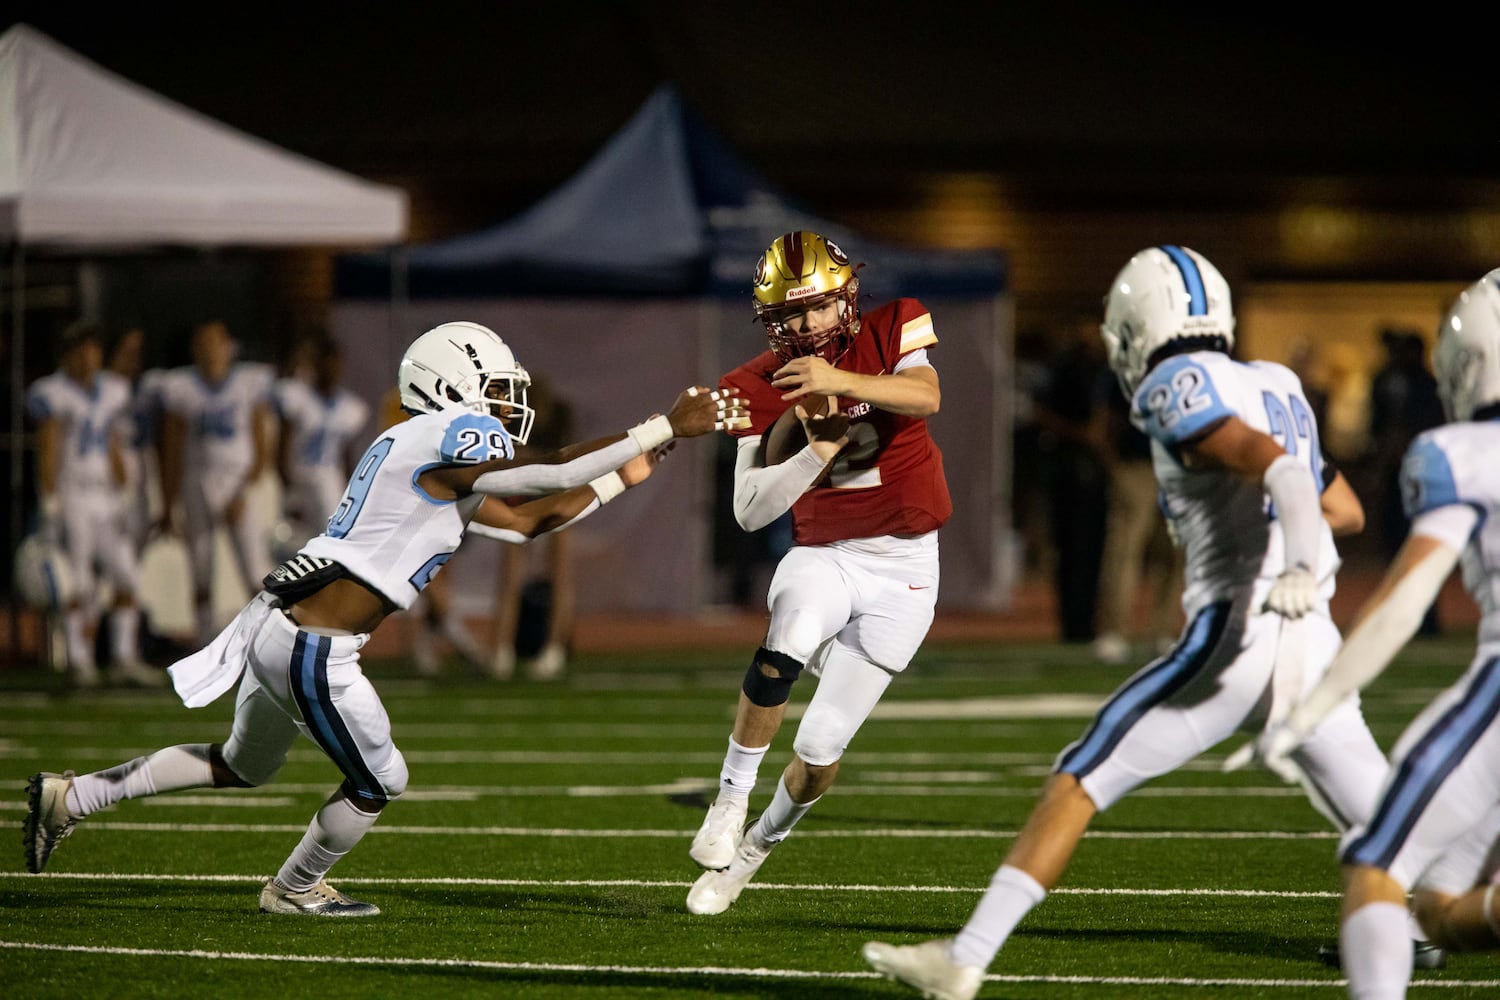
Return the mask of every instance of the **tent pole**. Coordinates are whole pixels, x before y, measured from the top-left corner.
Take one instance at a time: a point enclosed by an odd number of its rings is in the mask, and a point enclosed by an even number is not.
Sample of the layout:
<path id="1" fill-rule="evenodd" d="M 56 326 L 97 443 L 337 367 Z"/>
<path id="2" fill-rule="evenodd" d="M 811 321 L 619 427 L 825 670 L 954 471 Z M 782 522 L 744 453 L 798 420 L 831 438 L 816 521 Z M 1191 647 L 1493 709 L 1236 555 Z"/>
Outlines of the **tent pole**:
<path id="1" fill-rule="evenodd" d="M 22 243 L 16 241 L 11 243 L 11 304 L 10 415 L 9 451 L 10 455 L 10 515 L 7 527 L 8 551 L 14 555 L 21 540 L 24 471 L 23 448 L 25 345 L 24 315 L 25 305 L 25 257 Z M 12 661 L 19 661 L 21 650 L 21 610 L 17 583 L 13 578 L 9 589 L 9 654 Z"/>

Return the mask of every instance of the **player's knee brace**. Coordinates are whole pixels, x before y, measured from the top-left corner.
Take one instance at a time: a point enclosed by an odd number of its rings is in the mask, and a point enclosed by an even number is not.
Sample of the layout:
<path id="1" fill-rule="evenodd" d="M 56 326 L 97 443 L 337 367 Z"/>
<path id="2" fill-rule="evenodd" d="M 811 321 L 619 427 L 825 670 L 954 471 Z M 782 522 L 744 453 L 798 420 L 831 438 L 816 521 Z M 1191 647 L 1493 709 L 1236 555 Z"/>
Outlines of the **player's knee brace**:
<path id="1" fill-rule="evenodd" d="M 752 703 L 762 707 L 774 707 L 782 705 L 788 701 L 791 687 L 803 668 L 803 663 L 788 655 L 761 647 L 756 653 L 743 681 L 742 690 Z M 768 676 L 765 671 L 767 667 L 775 672 L 775 676 Z"/>
<path id="2" fill-rule="evenodd" d="M 827 767 L 839 761 L 853 735 L 853 727 L 843 712 L 827 707 L 814 707 L 809 709 L 798 727 L 793 746 L 794 751 L 799 758 L 809 765 Z"/>

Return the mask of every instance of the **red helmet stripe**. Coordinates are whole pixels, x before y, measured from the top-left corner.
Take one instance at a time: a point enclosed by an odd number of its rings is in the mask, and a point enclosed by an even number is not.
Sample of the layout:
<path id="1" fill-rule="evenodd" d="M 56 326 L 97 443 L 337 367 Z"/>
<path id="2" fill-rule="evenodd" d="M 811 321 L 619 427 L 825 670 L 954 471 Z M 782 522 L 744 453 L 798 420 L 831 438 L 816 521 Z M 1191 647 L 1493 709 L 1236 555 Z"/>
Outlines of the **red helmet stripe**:
<path id="1" fill-rule="evenodd" d="M 784 235 L 782 239 L 789 271 L 793 277 L 801 277 L 803 273 L 804 259 L 801 231 L 796 231 Z"/>

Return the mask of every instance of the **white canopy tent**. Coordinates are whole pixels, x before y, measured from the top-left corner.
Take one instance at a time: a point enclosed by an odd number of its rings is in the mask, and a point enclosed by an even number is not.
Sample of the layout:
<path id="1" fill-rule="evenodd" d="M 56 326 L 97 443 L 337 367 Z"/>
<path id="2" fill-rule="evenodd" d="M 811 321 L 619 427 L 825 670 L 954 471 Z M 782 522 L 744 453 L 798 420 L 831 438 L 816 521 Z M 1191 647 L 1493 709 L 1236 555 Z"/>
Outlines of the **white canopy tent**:
<path id="1" fill-rule="evenodd" d="M 20 500 L 23 472 L 22 402 L 24 370 L 25 260 L 28 252 L 72 253 L 135 250 L 164 246 L 219 247 L 326 246 L 339 249 L 401 243 L 407 233 L 407 196 L 401 189 L 371 183 L 282 149 L 203 116 L 101 68 L 23 23 L 0 34 L 0 238 L 11 258 L 11 552 L 20 540 Z"/>

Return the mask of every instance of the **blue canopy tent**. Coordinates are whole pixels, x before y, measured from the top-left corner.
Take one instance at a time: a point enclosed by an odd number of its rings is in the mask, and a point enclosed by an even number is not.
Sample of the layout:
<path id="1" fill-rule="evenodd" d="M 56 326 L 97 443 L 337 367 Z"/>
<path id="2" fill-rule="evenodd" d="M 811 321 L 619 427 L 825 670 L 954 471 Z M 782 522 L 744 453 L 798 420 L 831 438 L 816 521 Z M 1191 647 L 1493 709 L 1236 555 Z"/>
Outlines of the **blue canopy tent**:
<path id="1" fill-rule="evenodd" d="M 580 438 L 613 431 L 669 405 L 676 392 L 690 383 L 714 384 L 723 372 L 766 348 L 762 330 L 752 319 L 748 288 L 754 262 L 774 238 L 795 228 L 814 229 L 838 242 L 860 263 L 862 297 L 874 303 L 898 296 L 919 297 L 934 313 L 940 342 L 933 355 L 944 381 L 945 406 L 932 425 L 947 458 L 957 512 L 943 537 L 961 536 L 945 546 L 943 606 L 974 609 L 998 607 L 1008 597 L 1010 353 L 1011 311 L 1001 253 L 917 250 L 881 245 L 806 211 L 762 179 L 692 112 L 672 87 L 663 86 L 576 175 L 521 215 L 486 230 L 397 252 L 343 256 L 337 263 L 333 327 L 350 346 L 350 380 L 383 392 L 403 347 L 418 332 L 442 321 L 462 318 L 488 324 L 502 334 L 529 370 L 544 373 L 573 406 Z M 689 442 L 680 450 L 693 458 L 666 462 L 653 481 L 574 530 L 595 571 L 580 582 L 580 609 L 694 610 L 711 601 L 712 449 Z"/>

